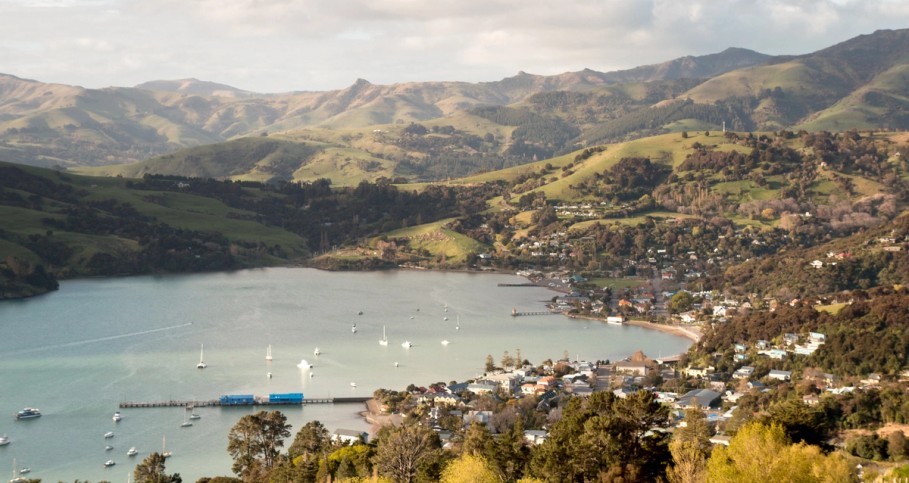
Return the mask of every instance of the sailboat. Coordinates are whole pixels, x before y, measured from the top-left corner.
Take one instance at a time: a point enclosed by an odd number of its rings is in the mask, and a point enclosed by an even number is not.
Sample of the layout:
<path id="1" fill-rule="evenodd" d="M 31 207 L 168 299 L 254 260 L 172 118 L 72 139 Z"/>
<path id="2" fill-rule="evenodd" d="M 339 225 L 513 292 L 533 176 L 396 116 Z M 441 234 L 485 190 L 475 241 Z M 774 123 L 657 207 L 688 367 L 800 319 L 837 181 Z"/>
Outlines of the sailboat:
<path id="1" fill-rule="evenodd" d="M 381 340 L 379 341 L 380 345 L 387 346 L 388 343 L 386 335 L 386 328 L 383 324 L 383 335 Z"/>
<path id="2" fill-rule="evenodd" d="M 269 362 L 273 360 L 272 355 L 272 351 L 270 343 L 267 347 L 266 358 L 265 356 L 266 361 L 270 361 Z"/>
<path id="3" fill-rule="evenodd" d="M 166 435 L 162 436 L 162 451 L 161 455 L 165 458 L 168 458 L 172 456 L 172 452 L 166 450 Z"/>
<path id="4" fill-rule="evenodd" d="M 196 369 L 203 369 L 207 367 L 207 365 L 204 361 L 204 356 L 203 358 L 204 350 L 204 345 L 200 344 L 200 360 L 196 367 L 198 368 Z"/>
<path id="5" fill-rule="evenodd" d="M 184 411 L 184 420 L 182 424 L 181 423 L 181 427 L 189 427 L 193 426 L 193 423 L 187 419 L 186 414 Z"/>
<path id="6" fill-rule="evenodd" d="M 15 457 L 13 460 L 12 477 L 9 481 L 9 483 L 28 483 L 29 479 L 18 475 L 17 467 Z"/>
<path id="7" fill-rule="evenodd" d="M 460 330 L 459 320 L 459 316 L 458 314 L 457 319 L 455 330 Z"/>

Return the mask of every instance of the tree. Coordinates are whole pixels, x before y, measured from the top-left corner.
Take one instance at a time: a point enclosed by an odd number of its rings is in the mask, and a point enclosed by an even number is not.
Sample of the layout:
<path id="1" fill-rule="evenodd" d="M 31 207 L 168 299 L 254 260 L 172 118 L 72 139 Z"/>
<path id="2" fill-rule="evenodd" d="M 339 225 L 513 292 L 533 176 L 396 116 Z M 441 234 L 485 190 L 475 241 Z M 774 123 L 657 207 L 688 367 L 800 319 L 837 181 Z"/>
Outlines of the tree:
<path id="1" fill-rule="evenodd" d="M 693 296 L 689 292 L 679 291 L 671 297 L 669 304 L 669 308 L 672 313 L 681 313 L 690 310 L 693 304 L 694 300 Z"/>
<path id="2" fill-rule="evenodd" d="M 495 369 L 494 360 L 492 356 L 491 355 L 487 355 L 485 362 L 485 371 L 488 373 L 493 372 Z"/>
<path id="3" fill-rule="evenodd" d="M 491 468 L 489 464 L 481 457 L 465 453 L 456 459 L 451 461 L 442 472 L 440 483 L 497 483 L 502 481 Z"/>
<path id="4" fill-rule="evenodd" d="M 384 427 L 379 431 L 377 449 L 375 460 L 380 475 L 387 476 L 393 480 L 410 483 L 416 480 L 419 472 L 437 461 L 441 446 L 437 435 L 430 429 L 414 424 L 406 424 L 399 427 Z"/>
<path id="5" fill-rule="evenodd" d="M 333 447 L 329 431 L 318 421 L 309 421 L 297 433 L 288 451 L 288 455 L 305 480 L 305 481 L 314 481 L 319 470 L 319 462 Z"/>
<path id="6" fill-rule="evenodd" d="M 178 473 L 171 475 L 166 474 L 165 469 L 165 458 L 161 453 L 153 452 L 146 457 L 142 462 L 137 465 L 133 473 L 136 483 L 182 483 L 182 479 Z"/>
<path id="7" fill-rule="evenodd" d="M 248 481 L 262 481 L 275 464 L 280 454 L 278 449 L 283 447 L 284 439 L 290 435 L 290 425 L 286 424 L 286 417 L 279 411 L 266 412 L 262 411 L 254 414 L 243 416 L 234 426 L 228 434 L 228 451 L 234 460 L 232 468 L 237 475 Z"/>
<path id="8" fill-rule="evenodd" d="M 728 448 L 720 446 L 714 449 L 707 465 L 707 481 L 722 483 L 765 483 L 770 481 L 811 482 L 856 481 L 847 462 L 841 455 L 825 456 L 818 447 L 800 443 L 791 445 L 783 428 L 779 424 L 765 425 L 758 423 L 749 423 L 742 428 L 731 441 Z"/>
<path id="9" fill-rule="evenodd" d="M 698 444 L 695 441 L 674 439 L 670 444 L 670 452 L 672 456 L 672 465 L 667 472 L 668 479 L 670 483 L 698 483 L 706 479 L 706 464 L 707 460 Z"/>

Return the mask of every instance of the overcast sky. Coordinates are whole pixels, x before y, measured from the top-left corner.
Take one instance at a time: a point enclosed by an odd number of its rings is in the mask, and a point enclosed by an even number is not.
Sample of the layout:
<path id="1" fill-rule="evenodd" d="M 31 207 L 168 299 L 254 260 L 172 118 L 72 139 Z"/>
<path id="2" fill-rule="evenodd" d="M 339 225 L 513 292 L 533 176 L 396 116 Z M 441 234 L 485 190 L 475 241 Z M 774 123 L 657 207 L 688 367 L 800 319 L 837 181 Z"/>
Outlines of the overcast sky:
<path id="1" fill-rule="evenodd" d="M 742 47 L 769 54 L 805 54 L 874 30 L 909 28 L 909 0 L 8 0 L 0 0 L 0 72 L 37 80 L 90 87 L 131 86 L 150 80 L 196 78 L 259 92 L 342 89 L 361 77 L 377 84 L 416 81 L 495 81 L 522 71 L 547 75 L 589 68 L 604 72 L 660 62 L 683 56 L 716 53 L 728 47 Z"/>

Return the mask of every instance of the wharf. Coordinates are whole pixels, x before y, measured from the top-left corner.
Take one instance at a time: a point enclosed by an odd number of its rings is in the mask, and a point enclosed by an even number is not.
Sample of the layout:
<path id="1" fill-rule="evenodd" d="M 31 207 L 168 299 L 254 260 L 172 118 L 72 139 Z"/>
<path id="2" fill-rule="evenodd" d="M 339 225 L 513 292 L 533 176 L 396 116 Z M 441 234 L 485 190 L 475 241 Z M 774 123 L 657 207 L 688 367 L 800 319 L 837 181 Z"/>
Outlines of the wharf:
<path id="1" fill-rule="evenodd" d="M 502 287 L 539 287 L 539 285 L 532 283 L 498 283 L 497 286 Z"/>
<path id="2" fill-rule="evenodd" d="M 510 315 L 514 317 L 523 316 L 534 316 L 555 315 L 564 315 L 560 312 L 556 311 L 517 311 L 517 309 L 513 309 Z"/>
<path id="3" fill-rule="evenodd" d="M 268 398 L 256 398 L 253 403 L 241 404 L 221 404 L 220 399 L 208 400 L 179 400 L 157 401 L 128 401 L 119 403 L 119 408 L 150 408 L 173 407 L 182 407 L 186 408 L 195 407 L 218 407 L 255 406 L 275 406 L 323 404 L 364 403 L 372 397 L 337 397 L 335 398 L 317 398 L 303 399 L 302 402 L 269 401 Z"/>

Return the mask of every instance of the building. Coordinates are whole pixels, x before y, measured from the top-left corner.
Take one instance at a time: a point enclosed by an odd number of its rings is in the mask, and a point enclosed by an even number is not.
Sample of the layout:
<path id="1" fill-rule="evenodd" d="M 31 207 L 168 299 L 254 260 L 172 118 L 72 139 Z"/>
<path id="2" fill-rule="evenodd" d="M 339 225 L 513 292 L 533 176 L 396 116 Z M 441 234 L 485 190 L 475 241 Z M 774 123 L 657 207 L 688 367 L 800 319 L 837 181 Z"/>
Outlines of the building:
<path id="1" fill-rule="evenodd" d="M 332 435 L 333 440 L 343 443 L 355 444 L 360 443 L 368 443 L 369 435 L 367 432 L 345 429 L 337 429 Z"/>
<path id="2" fill-rule="evenodd" d="M 789 381 L 791 378 L 791 371 L 771 370 L 768 374 L 768 378 L 774 379 L 782 381 Z"/>
<path id="3" fill-rule="evenodd" d="M 679 409 L 685 409 L 697 407 L 709 407 L 714 405 L 720 400 L 721 394 L 715 391 L 707 389 L 695 389 L 678 398 L 674 406 Z"/>

